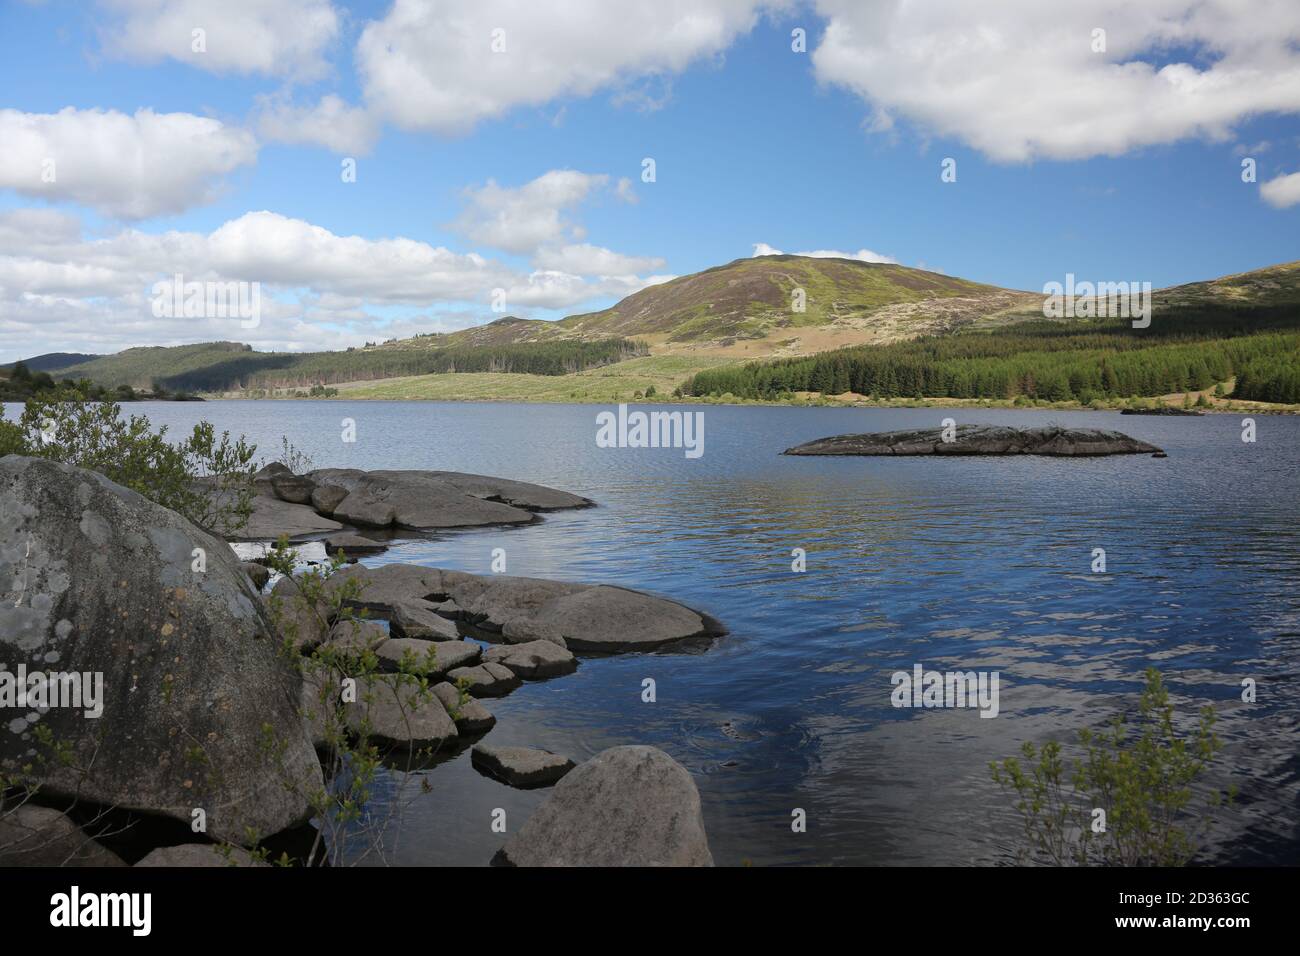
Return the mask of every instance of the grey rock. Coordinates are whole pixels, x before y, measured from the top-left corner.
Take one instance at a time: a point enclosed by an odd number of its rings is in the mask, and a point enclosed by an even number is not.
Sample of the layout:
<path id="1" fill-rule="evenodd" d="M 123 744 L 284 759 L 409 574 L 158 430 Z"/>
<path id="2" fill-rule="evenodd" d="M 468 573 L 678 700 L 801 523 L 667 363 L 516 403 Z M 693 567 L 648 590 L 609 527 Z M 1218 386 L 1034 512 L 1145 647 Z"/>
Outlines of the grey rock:
<path id="1" fill-rule="evenodd" d="M 156 867 L 179 868 L 212 867 L 269 867 L 268 863 L 254 858 L 243 848 L 211 844 L 186 844 L 155 849 L 136 863 L 136 867 L 152 868 Z"/>
<path id="2" fill-rule="evenodd" d="M 450 683 L 442 682 L 433 686 L 432 690 L 453 720 L 459 733 L 467 736 L 485 733 L 495 725 L 496 719 L 486 707 L 471 696 L 462 701 L 460 691 Z"/>
<path id="3" fill-rule="evenodd" d="M 348 532 L 340 532 L 325 538 L 325 546 L 328 553 L 332 556 L 341 549 L 347 557 L 366 556 L 380 554 L 388 549 L 388 544 Z"/>
<path id="4" fill-rule="evenodd" d="M 43 867 L 73 866 L 78 867 L 122 867 L 127 865 L 121 858 L 87 834 L 68 817 L 54 809 L 27 803 L 0 812 L 0 867 L 38 866 Z"/>
<path id="5" fill-rule="evenodd" d="M 473 642 L 457 641 L 433 642 L 420 639 L 402 638 L 386 639 L 374 648 L 382 671 L 397 672 L 401 663 L 409 654 L 415 663 L 427 667 L 422 673 L 431 678 L 442 678 L 452 669 L 478 664 L 482 651 L 481 647 Z"/>
<path id="6" fill-rule="evenodd" d="M 429 691 L 420 692 L 415 684 L 396 675 L 379 675 L 358 680 L 357 701 L 344 705 L 348 724 L 355 734 L 367 727 L 372 740 L 397 748 L 409 750 L 438 750 L 454 742 L 458 735 L 455 724 L 440 699 Z"/>
<path id="7" fill-rule="evenodd" d="M 309 601 L 296 579 L 282 577 L 274 587 L 267 601 L 267 606 L 283 640 L 288 640 L 297 651 L 311 651 L 325 641 L 329 635 L 333 614 L 333 607 L 322 601 Z"/>
<path id="8" fill-rule="evenodd" d="M 336 485 L 317 485 L 311 493 L 311 504 L 320 513 L 326 515 L 332 515 L 336 507 L 350 494 L 346 489 Z"/>
<path id="9" fill-rule="evenodd" d="M 344 619 L 336 622 L 330 630 L 328 639 L 323 646 L 334 652 L 353 657 L 359 656 L 367 651 L 375 651 L 390 639 L 388 629 L 378 622 L 358 619 Z"/>
<path id="10" fill-rule="evenodd" d="M 253 498 L 253 509 L 246 526 L 225 536 L 230 541 L 273 541 L 284 535 L 293 538 L 340 530 L 343 526 L 339 522 L 321 516 L 309 506 L 291 503 L 275 498 L 259 495 Z M 227 493 L 213 492 L 218 498 Z"/>
<path id="11" fill-rule="evenodd" d="M 579 584 L 504 575 L 481 575 L 409 565 L 391 564 L 376 568 L 351 566 L 331 577 L 331 587 L 339 587 L 348 580 L 360 580 L 364 606 L 381 609 L 412 601 L 444 615 L 455 613 L 458 619 L 488 631 L 500 632 L 504 641 L 526 643 L 547 641 L 570 650 L 608 652 L 652 649 L 684 639 L 726 633 L 716 620 L 674 602 L 619 587 Z"/>
<path id="12" fill-rule="evenodd" d="M 524 523 L 536 520 L 536 511 L 590 506 L 591 502 L 582 497 L 532 484 L 482 476 L 436 471 L 388 470 L 365 472 L 349 469 L 319 469 L 306 476 L 315 482 L 346 489 L 348 496 L 334 506 L 332 514 L 346 522 L 363 526 L 426 529 Z"/>
<path id="13" fill-rule="evenodd" d="M 279 498 L 290 503 L 308 505 L 312 504 L 312 494 L 315 489 L 315 484 L 310 478 L 289 473 L 281 473 L 272 476 L 270 480 L 274 491 Z"/>
<path id="14" fill-rule="evenodd" d="M 848 455 L 871 456 L 894 455 L 951 455 L 958 456 L 1003 455 L 1090 456 L 1154 453 L 1161 451 L 1157 447 L 1115 431 L 1087 428 L 1066 428 L 1054 426 L 1022 429 L 1005 426 L 977 425 L 958 425 L 951 441 L 944 441 L 942 428 L 833 436 L 789 448 L 783 455 Z"/>
<path id="15" fill-rule="evenodd" d="M 513 787 L 521 789 L 532 789 L 554 785 L 575 767 L 574 761 L 545 750 L 522 747 L 498 747 L 480 743 L 475 745 L 471 753 L 471 763 L 478 770 Z"/>
<path id="16" fill-rule="evenodd" d="M 500 663 L 488 662 L 474 667 L 463 667 L 450 670 L 447 675 L 448 680 L 454 683 L 466 682 L 466 689 L 469 694 L 477 698 L 503 697 L 521 685 L 522 681 L 514 672 Z"/>
<path id="17" fill-rule="evenodd" d="M 420 600 L 410 600 L 393 604 L 389 611 L 389 619 L 394 631 L 402 636 L 435 641 L 452 641 L 460 639 L 460 635 L 453 621 L 441 615 L 431 602 Z"/>
<path id="18" fill-rule="evenodd" d="M 498 645 L 488 648 L 483 655 L 484 662 L 501 664 L 523 679 L 542 679 L 569 674 L 577 669 L 577 661 L 571 652 L 551 642 L 540 640 L 518 645 Z"/>
<path id="19" fill-rule="evenodd" d="M 249 829 L 262 836 L 283 830 L 309 816 L 307 796 L 323 787 L 319 763 L 298 717 L 299 676 L 280 655 L 280 643 L 261 600 L 230 548 L 182 517 L 95 473 L 54 462 L 11 456 L 0 458 L 0 663 L 83 674 L 103 674 L 101 717 L 87 719 L 84 708 L 56 707 L 0 723 L 0 773 L 31 761 L 38 725 L 72 750 L 70 764 L 56 761 L 35 771 L 43 794 L 169 816 L 189 824 L 193 807 L 206 808 L 209 835 L 224 842 L 245 842 Z M 206 551 L 206 572 L 192 571 L 192 551 Z M 279 745 L 274 754 L 261 746 L 267 726 Z M 195 761 L 193 747 L 202 747 L 203 760 Z"/>
<path id="20" fill-rule="evenodd" d="M 493 862 L 498 864 L 522 866 L 712 866 L 698 792 L 688 771 L 660 749 L 643 746 L 627 746 L 608 749 L 569 772 L 517 833 L 508 840 Z"/>
<path id="21" fill-rule="evenodd" d="M 271 574 L 270 569 L 260 563 L 251 561 L 243 561 L 240 566 L 252 582 L 255 588 L 260 592 L 269 581 Z"/>

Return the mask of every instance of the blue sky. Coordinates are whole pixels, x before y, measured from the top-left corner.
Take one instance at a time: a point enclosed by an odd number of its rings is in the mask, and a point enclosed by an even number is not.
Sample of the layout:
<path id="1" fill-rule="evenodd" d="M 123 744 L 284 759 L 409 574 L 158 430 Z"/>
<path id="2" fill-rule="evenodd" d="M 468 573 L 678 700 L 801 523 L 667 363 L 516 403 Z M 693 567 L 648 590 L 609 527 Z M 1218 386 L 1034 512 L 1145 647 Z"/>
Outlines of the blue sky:
<path id="1" fill-rule="evenodd" d="M 1140 17 L 1121 4 L 1090 0 L 1078 16 L 1035 23 L 1019 1 L 919 20 L 893 4 L 707 2 L 630 17 L 574 0 L 571 26 L 552 35 L 527 4 L 331 4 L 327 0 L 210 4 L 194 0 L 124 0 L 87 4 L 52 2 L 0 6 L 1 129 L 17 150 L 0 149 L 0 257 L 0 360 L 47 349 L 110 351 L 130 345 L 237 338 L 268 348 L 327 348 L 492 320 L 491 291 L 507 288 L 506 312 L 549 319 L 606 306 L 637 287 L 753 254 L 757 242 L 789 252 L 837 250 L 1035 291 L 1071 271 L 1082 278 L 1178 284 L 1300 258 L 1300 94 L 1300 17 L 1282 6 L 1252 30 L 1241 25 L 1251 14 L 1191 17 L 1173 0 Z M 252 336 L 216 322 L 175 322 L 149 313 L 151 280 L 174 272 L 261 282 L 278 306 Z M 383 293 L 396 247 L 366 245 L 400 237 L 449 256 L 446 280 Z M 170 126 L 151 136 L 138 120 L 141 109 L 210 123 L 191 141 Z M 340 138 L 310 111 L 332 95 L 361 133 Z M 515 192 L 551 172 L 583 175 L 537 197 Z M 908 51 L 958 48 L 996 34 L 995 51 L 917 56 Z M 62 174 L 54 184 L 37 181 L 38 159 L 57 151 Z M 1110 24 L 1111 50 L 1087 50 L 1092 23 Z M 90 110 L 114 113 L 123 128 L 107 135 L 91 121 Z M 207 49 L 191 56 L 189 24 L 205 24 Z M 1202 95 L 1190 80 L 1218 80 L 1232 95 Z M 272 241 L 287 265 L 268 265 L 259 250 Z M 505 50 L 490 52 L 492 23 L 503 24 Z M 791 51 L 793 28 L 807 30 L 807 53 Z M 957 182 L 940 181 L 941 161 L 956 159 Z M 1256 160 L 1257 182 L 1242 182 L 1242 157 Z M 713 21 L 684 30 L 681 22 L 711 8 Z M 356 159 L 356 182 L 340 180 L 344 158 Z M 656 182 L 641 181 L 643 158 L 655 159 Z M 606 275 L 593 248 L 619 258 Z M 501 63 L 502 71 L 482 93 L 481 77 Z M 241 218 L 266 209 L 275 220 Z"/>

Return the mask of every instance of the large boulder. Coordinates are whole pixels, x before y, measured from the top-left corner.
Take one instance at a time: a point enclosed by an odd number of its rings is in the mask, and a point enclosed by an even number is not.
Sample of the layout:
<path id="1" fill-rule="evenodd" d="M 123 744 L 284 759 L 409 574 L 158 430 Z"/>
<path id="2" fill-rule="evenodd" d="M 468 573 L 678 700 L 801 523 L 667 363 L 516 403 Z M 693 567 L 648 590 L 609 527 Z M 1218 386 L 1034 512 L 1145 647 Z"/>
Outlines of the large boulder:
<path id="1" fill-rule="evenodd" d="M 345 713 L 348 726 L 354 733 L 366 735 L 378 743 L 400 750 L 434 752 L 456 741 L 458 732 L 454 721 L 439 697 L 429 689 L 422 690 L 414 681 L 394 675 L 377 675 L 357 680 L 356 700 L 345 703 Z"/>
<path id="2" fill-rule="evenodd" d="M 497 634 L 506 642 L 520 644 L 544 641 L 578 651 L 612 652 L 653 649 L 684 639 L 725 634 L 725 629 L 714 619 L 675 602 L 620 587 L 580 584 L 505 575 L 482 575 L 410 565 L 391 564 L 375 568 L 354 565 L 339 572 L 329 580 L 332 588 L 354 579 L 361 583 L 361 597 L 357 603 L 383 612 L 405 604 L 459 620 Z"/>
<path id="3" fill-rule="evenodd" d="M 494 645 L 482 654 L 484 662 L 501 664 L 523 679 L 537 680 L 560 676 L 574 672 L 577 668 L 577 661 L 570 651 L 552 642 L 540 640 L 518 645 Z"/>
<path id="4" fill-rule="evenodd" d="M 75 675 L 90 693 L 79 704 L 6 710 L 0 728 L 0 773 L 30 763 L 41 748 L 37 730 L 46 730 L 70 758 L 35 764 L 33 774 L 44 795 L 170 816 L 190 825 L 194 809 L 205 811 L 208 836 L 229 843 L 282 831 L 309 816 L 308 796 L 323 787 L 320 766 L 297 712 L 300 678 L 285 660 L 262 603 L 230 547 L 173 512 L 93 472 L 45 460 L 10 456 L 0 460 L 0 679 L 17 669 Z M 57 685 L 65 692 L 76 689 L 70 679 Z"/>
<path id="5" fill-rule="evenodd" d="M 499 865 L 534 866 L 712 866 L 698 792 L 688 771 L 660 749 L 646 746 L 624 746 L 607 749 L 563 776 L 545 802 L 506 843 L 492 862 Z"/>

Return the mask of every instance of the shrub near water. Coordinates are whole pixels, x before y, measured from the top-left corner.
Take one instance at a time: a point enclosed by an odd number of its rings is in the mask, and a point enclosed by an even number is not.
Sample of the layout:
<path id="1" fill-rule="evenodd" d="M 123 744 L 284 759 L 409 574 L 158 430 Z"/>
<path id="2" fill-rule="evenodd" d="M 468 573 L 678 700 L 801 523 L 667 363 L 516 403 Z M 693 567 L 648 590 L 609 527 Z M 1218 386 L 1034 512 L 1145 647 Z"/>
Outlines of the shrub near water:
<path id="1" fill-rule="evenodd" d="M 1180 866 L 1189 863 L 1199 848 L 1198 839 L 1208 829 L 1218 808 L 1235 798 L 1235 788 L 1197 798 L 1195 785 L 1223 747 L 1213 730 L 1216 719 L 1212 706 L 1203 707 L 1191 736 L 1179 736 L 1174 725 L 1174 709 L 1159 671 L 1148 667 L 1145 687 L 1139 703 L 1138 736 L 1130 737 L 1131 727 L 1122 715 L 1114 717 L 1105 731 L 1081 730 L 1078 737 L 1083 754 L 1068 773 L 1060 744 L 1053 740 L 1038 748 L 1028 741 L 1022 747 L 1023 762 L 1014 756 L 990 765 L 994 781 L 1016 794 L 1015 808 L 1021 816 L 1026 856 L 1055 864 L 1147 866 Z"/>
<path id="2" fill-rule="evenodd" d="M 0 422 L 0 455 L 17 454 L 53 460 L 92 470 L 178 513 L 208 531 L 219 535 L 232 532 L 245 525 L 252 508 L 255 447 L 240 438 L 232 440 L 227 431 L 218 436 L 210 422 L 200 422 L 185 440 L 175 445 L 168 441 L 166 426 L 156 430 L 146 416 L 123 417 L 118 403 L 91 401 L 82 390 L 70 388 L 29 398 L 18 423 Z"/>

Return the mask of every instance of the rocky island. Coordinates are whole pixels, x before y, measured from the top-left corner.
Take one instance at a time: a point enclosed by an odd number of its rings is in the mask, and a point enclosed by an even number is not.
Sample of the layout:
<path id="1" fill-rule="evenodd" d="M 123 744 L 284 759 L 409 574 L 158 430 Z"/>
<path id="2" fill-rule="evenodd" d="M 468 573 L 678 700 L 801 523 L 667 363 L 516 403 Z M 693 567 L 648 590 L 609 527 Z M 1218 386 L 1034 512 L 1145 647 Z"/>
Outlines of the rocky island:
<path id="1" fill-rule="evenodd" d="M 787 449 L 782 454 L 796 456 L 888 456 L 945 455 L 968 456 L 1003 455 L 1090 456 L 1133 454 L 1151 454 L 1162 458 L 1165 454 L 1160 448 L 1116 431 L 1099 429 L 1050 426 L 1023 429 L 1006 426 L 982 425 L 960 425 L 950 430 L 939 428 L 842 435 L 820 439 Z"/>

